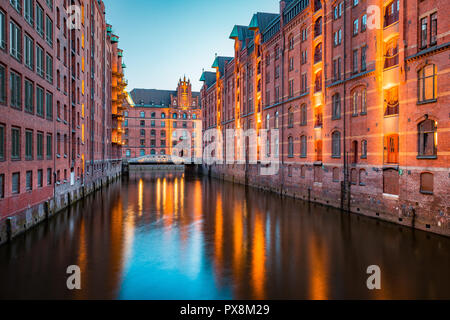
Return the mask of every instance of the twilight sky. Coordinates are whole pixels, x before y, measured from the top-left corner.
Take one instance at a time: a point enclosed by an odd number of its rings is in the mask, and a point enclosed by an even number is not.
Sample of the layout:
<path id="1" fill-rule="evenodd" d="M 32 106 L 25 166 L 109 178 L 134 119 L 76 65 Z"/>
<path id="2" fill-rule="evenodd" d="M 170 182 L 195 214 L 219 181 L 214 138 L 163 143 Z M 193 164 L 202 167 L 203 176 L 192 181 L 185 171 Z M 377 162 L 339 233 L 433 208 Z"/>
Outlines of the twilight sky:
<path id="1" fill-rule="evenodd" d="M 254 12 L 264 12 L 279 13 L 279 0 L 124 0 L 104 0 L 106 7 L 106 15 L 108 23 L 112 24 L 114 32 L 120 37 L 119 47 L 124 50 L 124 61 L 127 66 L 125 76 L 129 81 L 128 91 L 134 88 L 141 88 L 175 90 L 179 79 L 185 75 L 191 79 L 194 91 L 199 91 L 201 87 L 200 77 L 203 68 L 210 70 L 215 54 L 226 56 L 233 56 L 233 41 L 228 38 L 235 24 L 248 25 Z"/>

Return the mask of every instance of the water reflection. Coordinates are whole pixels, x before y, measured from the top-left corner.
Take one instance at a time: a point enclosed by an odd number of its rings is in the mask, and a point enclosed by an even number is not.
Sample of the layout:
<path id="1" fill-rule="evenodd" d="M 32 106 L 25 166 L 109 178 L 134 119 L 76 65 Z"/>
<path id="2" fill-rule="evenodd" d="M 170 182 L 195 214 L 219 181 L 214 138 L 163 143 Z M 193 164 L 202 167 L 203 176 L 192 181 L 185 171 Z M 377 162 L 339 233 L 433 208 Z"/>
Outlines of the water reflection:
<path id="1" fill-rule="evenodd" d="M 450 239 L 444 238 L 357 216 L 344 214 L 335 210 L 313 205 L 240 186 L 181 174 L 133 175 L 88 198 L 25 235 L 18 238 L 10 245 L 0 247 L 0 298 L 125 299 L 313 299 L 371 298 L 381 299 L 402 298 L 450 298 Z M 380 265 L 382 272 L 382 290 L 375 292 L 366 289 L 366 268 L 373 264 Z M 66 289 L 66 267 L 77 264 L 82 272 L 82 290 L 71 292 Z"/>

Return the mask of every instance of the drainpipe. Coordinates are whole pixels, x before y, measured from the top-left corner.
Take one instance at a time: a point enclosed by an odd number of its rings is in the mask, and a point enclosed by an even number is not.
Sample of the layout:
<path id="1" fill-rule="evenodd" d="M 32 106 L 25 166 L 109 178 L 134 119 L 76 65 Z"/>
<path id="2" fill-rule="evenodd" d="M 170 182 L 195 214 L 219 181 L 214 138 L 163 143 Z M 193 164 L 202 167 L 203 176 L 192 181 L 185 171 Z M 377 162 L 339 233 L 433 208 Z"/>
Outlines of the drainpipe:
<path id="1" fill-rule="evenodd" d="M 344 196 L 348 197 L 347 198 L 347 210 L 350 210 L 350 198 L 351 196 L 348 166 L 347 152 L 346 148 L 347 148 L 346 138 L 347 138 L 347 129 L 346 98 L 346 94 L 347 80 L 346 67 L 347 51 L 346 53 L 347 45 L 347 36 L 346 6 L 347 4 L 345 0 L 343 2 L 344 11 L 343 15 L 344 22 L 344 26 L 343 37 L 344 41 L 343 45 L 344 49 L 343 65 L 344 75 L 344 83 L 343 106 L 343 146 L 344 168 L 344 180 L 343 191 L 341 197 L 341 209 L 344 209 Z"/>

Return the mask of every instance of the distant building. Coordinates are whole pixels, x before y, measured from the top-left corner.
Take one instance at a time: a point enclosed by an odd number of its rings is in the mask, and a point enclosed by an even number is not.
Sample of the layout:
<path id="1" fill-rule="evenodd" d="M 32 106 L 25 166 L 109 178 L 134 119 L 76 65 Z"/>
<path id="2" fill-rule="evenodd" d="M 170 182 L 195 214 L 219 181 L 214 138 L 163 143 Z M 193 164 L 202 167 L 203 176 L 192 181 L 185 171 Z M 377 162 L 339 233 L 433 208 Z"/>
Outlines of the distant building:
<path id="1" fill-rule="evenodd" d="M 191 141 L 190 158 L 201 158 L 201 110 L 199 98 L 199 92 L 192 92 L 191 83 L 185 78 L 180 80 L 176 91 L 145 89 L 134 89 L 129 93 L 128 102 L 130 107 L 125 113 L 123 158 L 135 158 L 147 155 L 167 155 L 188 156 L 187 151 L 174 150 L 175 146 L 187 139 Z"/>

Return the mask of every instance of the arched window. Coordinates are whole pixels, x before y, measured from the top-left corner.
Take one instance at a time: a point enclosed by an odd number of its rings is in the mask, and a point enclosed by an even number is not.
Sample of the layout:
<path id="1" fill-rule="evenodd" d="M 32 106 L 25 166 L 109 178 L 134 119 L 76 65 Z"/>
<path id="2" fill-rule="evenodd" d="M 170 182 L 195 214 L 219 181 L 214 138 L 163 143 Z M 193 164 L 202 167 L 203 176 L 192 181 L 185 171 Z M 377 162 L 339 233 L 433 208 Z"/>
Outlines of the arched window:
<path id="1" fill-rule="evenodd" d="M 293 137 L 289 137 L 288 140 L 288 157 L 293 157 L 294 155 L 294 144 Z"/>
<path id="2" fill-rule="evenodd" d="M 289 50 L 293 50 L 294 48 L 294 38 L 292 34 L 289 36 Z"/>
<path id="3" fill-rule="evenodd" d="M 356 90 L 353 94 L 352 111 L 353 116 L 357 116 L 358 114 L 358 108 L 359 96 L 359 92 L 357 91 Z"/>
<path id="4" fill-rule="evenodd" d="M 314 29 L 314 33 L 315 37 L 317 37 L 321 35 L 322 33 L 322 17 L 319 17 L 315 22 Z"/>
<path id="5" fill-rule="evenodd" d="M 152 149 L 151 151 L 151 155 L 156 155 L 156 150 Z"/>
<path id="6" fill-rule="evenodd" d="M 385 55 L 385 63 L 384 68 L 390 68 L 399 64 L 399 55 L 398 38 L 396 38 L 391 40 L 386 44 Z"/>
<path id="7" fill-rule="evenodd" d="M 183 119 L 187 119 L 187 114 L 185 113 L 183 113 Z"/>
<path id="8" fill-rule="evenodd" d="M 140 151 L 140 156 L 145 156 L 145 151 L 146 150 L 142 149 Z"/>
<path id="9" fill-rule="evenodd" d="M 307 124 L 307 105 L 305 104 L 303 104 L 300 109 L 300 117 L 301 115 L 300 124 L 302 126 L 306 126 Z"/>
<path id="10" fill-rule="evenodd" d="M 294 123 L 294 114 L 293 109 L 291 106 L 288 110 L 288 127 L 291 128 L 293 127 Z"/>
<path id="11" fill-rule="evenodd" d="M 361 93 L 361 114 L 366 114 L 367 112 L 367 90 L 368 89 L 364 88 Z"/>
<path id="12" fill-rule="evenodd" d="M 320 43 L 315 47 L 314 56 L 314 63 L 318 63 L 318 62 L 322 61 L 322 43 Z"/>
<path id="13" fill-rule="evenodd" d="M 270 157 L 270 138 L 271 137 L 267 136 L 266 141 L 266 153 L 267 157 Z"/>
<path id="14" fill-rule="evenodd" d="M 423 172 L 425 173 L 421 173 L 421 179 L 420 188 L 420 192 L 426 194 L 433 194 L 434 188 L 434 178 L 433 174 L 428 172 Z"/>
<path id="15" fill-rule="evenodd" d="M 173 113 L 173 119 L 177 119 L 178 115 L 177 117 L 177 113 Z"/>
<path id="16" fill-rule="evenodd" d="M 300 170 L 301 178 L 305 178 L 306 174 L 306 169 L 305 165 L 302 165 Z"/>
<path id="17" fill-rule="evenodd" d="M 165 113 L 161 113 L 161 118 L 164 119 L 166 118 L 166 114 Z"/>
<path id="18" fill-rule="evenodd" d="M 271 115 L 267 114 L 266 119 L 266 129 L 269 130 L 270 128 L 270 116 Z"/>
<path id="19" fill-rule="evenodd" d="M 145 118 L 145 112 L 140 112 L 140 116 L 141 118 Z"/>
<path id="20" fill-rule="evenodd" d="M 304 135 L 303 134 L 300 138 L 300 157 L 305 158 L 307 157 L 307 137 Z"/>
<path id="21" fill-rule="evenodd" d="M 160 151 L 161 156 L 162 155 L 165 155 L 166 153 L 166 151 L 164 149 Z"/>
<path id="22" fill-rule="evenodd" d="M 361 169 L 359 172 L 359 184 L 360 186 L 364 186 L 366 185 L 365 180 L 366 182 L 366 176 L 367 174 L 365 169 Z"/>
<path id="23" fill-rule="evenodd" d="M 192 117 L 195 121 L 197 119 L 197 115 L 195 114 L 194 113 Z"/>
<path id="24" fill-rule="evenodd" d="M 341 94 L 337 93 L 333 95 L 332 102 L 332 118 L 333 120 L 338 119 L 340 119 L 341 109 L 341 102 L 340 95 Z"/>
<path id="25" fill-rule="evenodd" d="M 332 133 L 332 157 L 337 158 L 339 158 L 341 155 L 341 135 L 339 131 L 336 131 Z"/>
<path id="26" fill-rule="evenodd" d="M 151 117 L 152 119 L 156 118 L 156 113 L 154 112 L 151 113 Z"/>
<path id="27" fill-rule="evenodd" d="M 398 115 L 399 111 L 399 103 L 398 86 L 395 86 L 385 91 L 385 116 Z"/>
<path id="28" fill-rule="evenodd" d="M 367 157 L 367 141 L 365 140 L 364 139 L 361 143 L 361 159 L 366 159 Z"/>
<path id="29" fill-rule="evenodd" d="M 423 67 L 418 73 L 418 101 L 423 103 L 426 102 L 433 102 L 437 97 L 437 75 L 436 66 L 433 64 Z"/>
<path id="30" fill-rule="evenodd" d="M 436 146 L 437 130 L 436 125 L 434 120 L 427 119 L 418 124 L 418 155 L 424 157 L 433 157 L 437 156 L 437 144 Z"/>
<path id="31" fill-rule="evenodd" d="M 354 167 L 353 169 L 352 167 L 350 176 L 351 182 L 351 184 L 356 185 L 357 183 L 358 178 L 357 175 L 357 171 Z"/>
<path id="32" fill-rule="evenodd" d="M 332 171 L 333 177 L 333 182 L 339 182 L 340 180 L 340 172 L 339 168 L 335 167 L 334 169 L 333 167 L 333 173 Z"/>
<path id="33" fill-rule="evenodd" d="M 315 92 L 319 92 L 322 91 L 322 71 L 319 71 L 315 76 Z"/>

